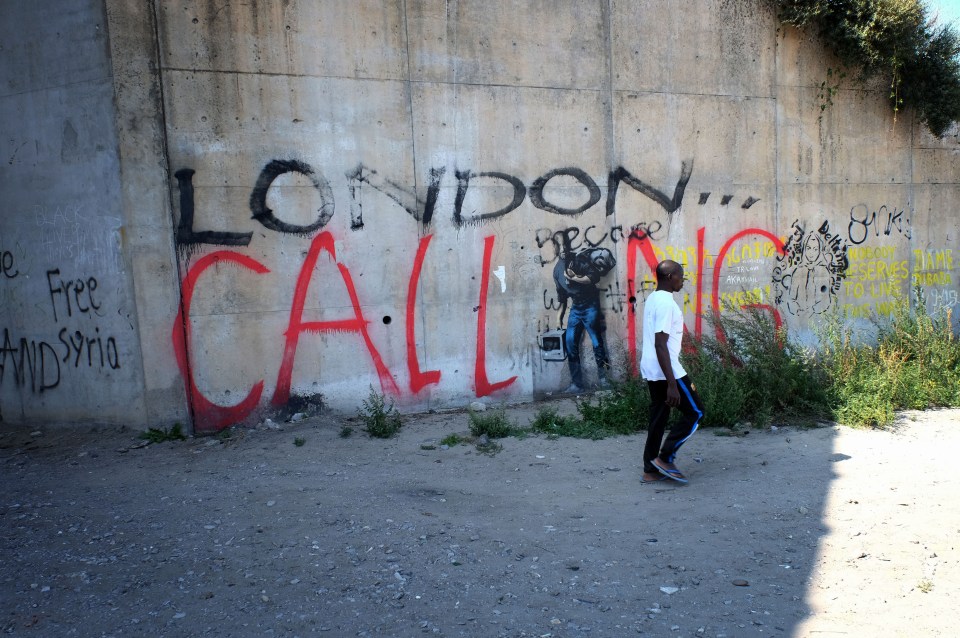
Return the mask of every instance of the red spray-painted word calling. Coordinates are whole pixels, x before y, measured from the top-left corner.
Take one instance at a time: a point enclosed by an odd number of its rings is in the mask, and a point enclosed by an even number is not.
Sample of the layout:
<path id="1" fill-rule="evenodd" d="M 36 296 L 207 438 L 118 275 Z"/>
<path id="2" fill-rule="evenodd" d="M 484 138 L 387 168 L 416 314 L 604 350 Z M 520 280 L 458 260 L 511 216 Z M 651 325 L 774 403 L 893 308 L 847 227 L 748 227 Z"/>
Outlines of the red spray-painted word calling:
<path id="1" fill-rule="evenodd" d="M 290 398 L 292 372 L 301 335 L 305 333 L 337 332 L 358 335 L 362 340 L 377 372 L 383 392 L 397 396 L 401 391 L 367 331 L 368 322 L 363 315 L 360 302 L 348 267 L 337 261 L 332 233 L 325 231 L 313 239 L 297 279 L 287 330 L 284 334 L 284 348 L 272 402 L 275 406 L 285 404 Z M 247 418 L 259 404 L 264 385 L 263 380 L 258 381 L 239 405 L 223 406 L 213 403 L 202 394 L 195 383 L 189 363 L 191 352 L 190 304 L 199 279 L 213 265 L 230 264 L 248 269 L 259 275 L 271 272 L 257 260 L 232 251 L 219 251 L 200 258 L 188 271 L 182 286 L 182 302 L 172 332 L 174 351 L 194 413 L 194 424 L 197 431 L 216 431 Z M 341 281 L 351 301 L 354 316 L 343 319 L 324 321 L 303 321 L 302 316 L 307 294 L 321 252 L 327 252 L 337 266 Z M 489 282 L 490 265 L 495 238 L 489 235 L 485 239 L 477 325 L 475 380 L 476 397 L 486 396 L 513 384 L 517 376 L 491 383 L 486 372 L 486 299 Z M 415 394 L 428 385 L 439 383 L 441 372 L 434 370 L 421 372 L 416 352 L 414 321 L 417 286 L 431 236 L 421 239 L 412 270 L 408 288 L 406 341 L 411 392 Z"/>

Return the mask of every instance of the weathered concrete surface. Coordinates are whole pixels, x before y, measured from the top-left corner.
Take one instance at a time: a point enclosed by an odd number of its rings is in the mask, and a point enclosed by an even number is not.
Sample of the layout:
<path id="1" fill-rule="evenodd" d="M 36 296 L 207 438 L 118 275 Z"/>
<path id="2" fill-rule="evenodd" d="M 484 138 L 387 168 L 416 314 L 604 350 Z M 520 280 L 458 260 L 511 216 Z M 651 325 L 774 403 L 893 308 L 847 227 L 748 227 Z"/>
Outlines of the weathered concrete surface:
<path id="1" fill-rule="evenodd" d="M 920 282 L 931 312 L 954 308 L 957 302 L 960 169 L 958 134 L 935 140 L 904 113 L 894 120 L 882 84 L 864 86 L 833 74 L 838 65 L 814 36 L 778 27 L 772 4 L 763 0 L 671 0 L 483 3 L 449 1 L 237 3 L 109 0 L 60 11 L 15 3 L 4 23 L 3 95 L 2 186 L 15 214 L 3 218 L 2 247 L 22 274 L 1 280 L 10 341 L 0 384 L 0 407 L 6 420 L 80 418 L 158 426 L 188 420 L 200 431 L 255 421 L 296 395 L 319 396 L 331 407 L 351 411 L 373 390 L 391 395 L 404 410 L 464 405 L 477 397 L 516 402 L 556 392 L 571 383 L 566 362 L 544 360 L 536 337 L 557 326 L 557 293 L 552 271 L 561 255 L 599 246 L 611 251 L 618 265 L 597 282 L 611 363 L 618 374 L 629 369 L 652 262 L 668 256 L 684 263 L 689 280 L 683 298 L 689 332 L 702 335 L 713 307 L 763 304 L 798 338 L 808 340 L 826 313 L 839 312 L 862 324 Z M 75 364 L 43 273 L 56 268 L 73 279 L 96 277 L 105 314 L 76 327 L 116 341 L 120 368 Z M 48 342 L 61 367 L 59 385 L 41 391 L 14 370 L 23 339 Z M 38 225 L 67 200 L 82 203 L 70 223 L 92 229 L 67 252 L 61 230 Z M 597 378 L 591 343 L 585 334 L 581 349 L 588 385 Z M 825 79 L 839 87 L 826 109 L 820 86 Z M 42 23 L 44 47 L 33 45 L 36 33 L 18 25 Z"/>
<path id="2" fill-rule="evenodd" d="M 132 275 L 125 243 L 129 237 L 123 200 L 108 35 L 103 4 L 92 1 L 72 3 L 5 3 L 0 24 L 3 63 L 0 67 L 0 158 L 0 184 L 5 212 L 0 218 L 0 236 L 3 346 L 0 356 L 0 415 L 4 421 L 122 421 L 143 413 L 144 376 Z"/>

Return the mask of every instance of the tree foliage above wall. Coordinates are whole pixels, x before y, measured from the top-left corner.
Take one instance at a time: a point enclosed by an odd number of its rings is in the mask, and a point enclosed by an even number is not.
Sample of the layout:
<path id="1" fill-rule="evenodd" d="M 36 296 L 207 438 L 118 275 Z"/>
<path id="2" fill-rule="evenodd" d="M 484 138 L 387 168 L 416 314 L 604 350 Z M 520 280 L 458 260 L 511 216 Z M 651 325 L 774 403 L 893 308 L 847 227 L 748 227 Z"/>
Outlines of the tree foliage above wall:
<path id="1" fill-rule="evenodd" d="M 937 23 L 922 0 L 777 0 L 780 21 L 798 27 L 814 24 L 845 66 L 859 70 L 863 78 L 878 76 L 889 80 L 891 105 L 896 112 L 905 107 L 914 108 L 921 122 L 935 135 L 942 136 L 953 122 L 960 122 L 960 34 L 954 25 Z"/>

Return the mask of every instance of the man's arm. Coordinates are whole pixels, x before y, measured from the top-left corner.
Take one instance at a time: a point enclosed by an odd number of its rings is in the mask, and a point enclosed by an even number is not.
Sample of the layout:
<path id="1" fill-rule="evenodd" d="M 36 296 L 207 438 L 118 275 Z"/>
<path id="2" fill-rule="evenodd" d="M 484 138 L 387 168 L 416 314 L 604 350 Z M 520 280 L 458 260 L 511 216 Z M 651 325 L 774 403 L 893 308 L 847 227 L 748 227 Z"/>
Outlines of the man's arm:
<path id="1" fill-rule="evenodd" d="M 655 349 L 657 360 L 665 376 L 668 384 L 666 404 L 670 406 L 678 406 L 680 402 L 680 396 L 677 384 L 672 368 L 668 346 L 668 341 L 669 335 L 664 332 L 657 332 L 655 335 Z"/>

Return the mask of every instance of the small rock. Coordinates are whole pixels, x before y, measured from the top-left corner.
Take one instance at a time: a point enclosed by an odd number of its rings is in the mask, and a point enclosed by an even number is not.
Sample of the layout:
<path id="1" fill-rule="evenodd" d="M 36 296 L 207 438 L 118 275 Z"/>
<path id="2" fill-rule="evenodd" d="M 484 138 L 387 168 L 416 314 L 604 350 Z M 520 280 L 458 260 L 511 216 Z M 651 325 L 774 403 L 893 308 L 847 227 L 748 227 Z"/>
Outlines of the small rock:
<path id="1" fill-rule="evenodd" d="M 475 412 L 483 412 L 486 410 L 486 406 L 483 402 L 475 401 L 470 404 L 469 409 Z"/>
<path id="2" fill-rule="evenodd" d="M 671 595 L 678 592 L 680 588 L 669 586 L 661 586 L 660 591 L 668 595 Z"/>
<path id="3" fill-rule="evenodd" d="M 43 435 L 42 431 L 38 430 L 31 432 L 30 436 L 33 437 L 39 437 Z"/>
<path id="4" fill-rule="evenodd" d="M 749 584 L 747 580 L 740 579 L 736 579 L 731 582 L 735 586 L 744 587 L 749 586 Z"/>
<path id="5" fill-rule="evenodd" d="M 290 419 L 290 422 L 295 422 L 293 423 L 299 422 L 305 419 L 305 414 L 300 412 L 293 414 Z"/>
<path id="6" fill-rule="evenodd" d="M 269 507 L 273 507 L 276 503 L 276 501 L 274 500 L 270 500 L 265 504 Z"/>

